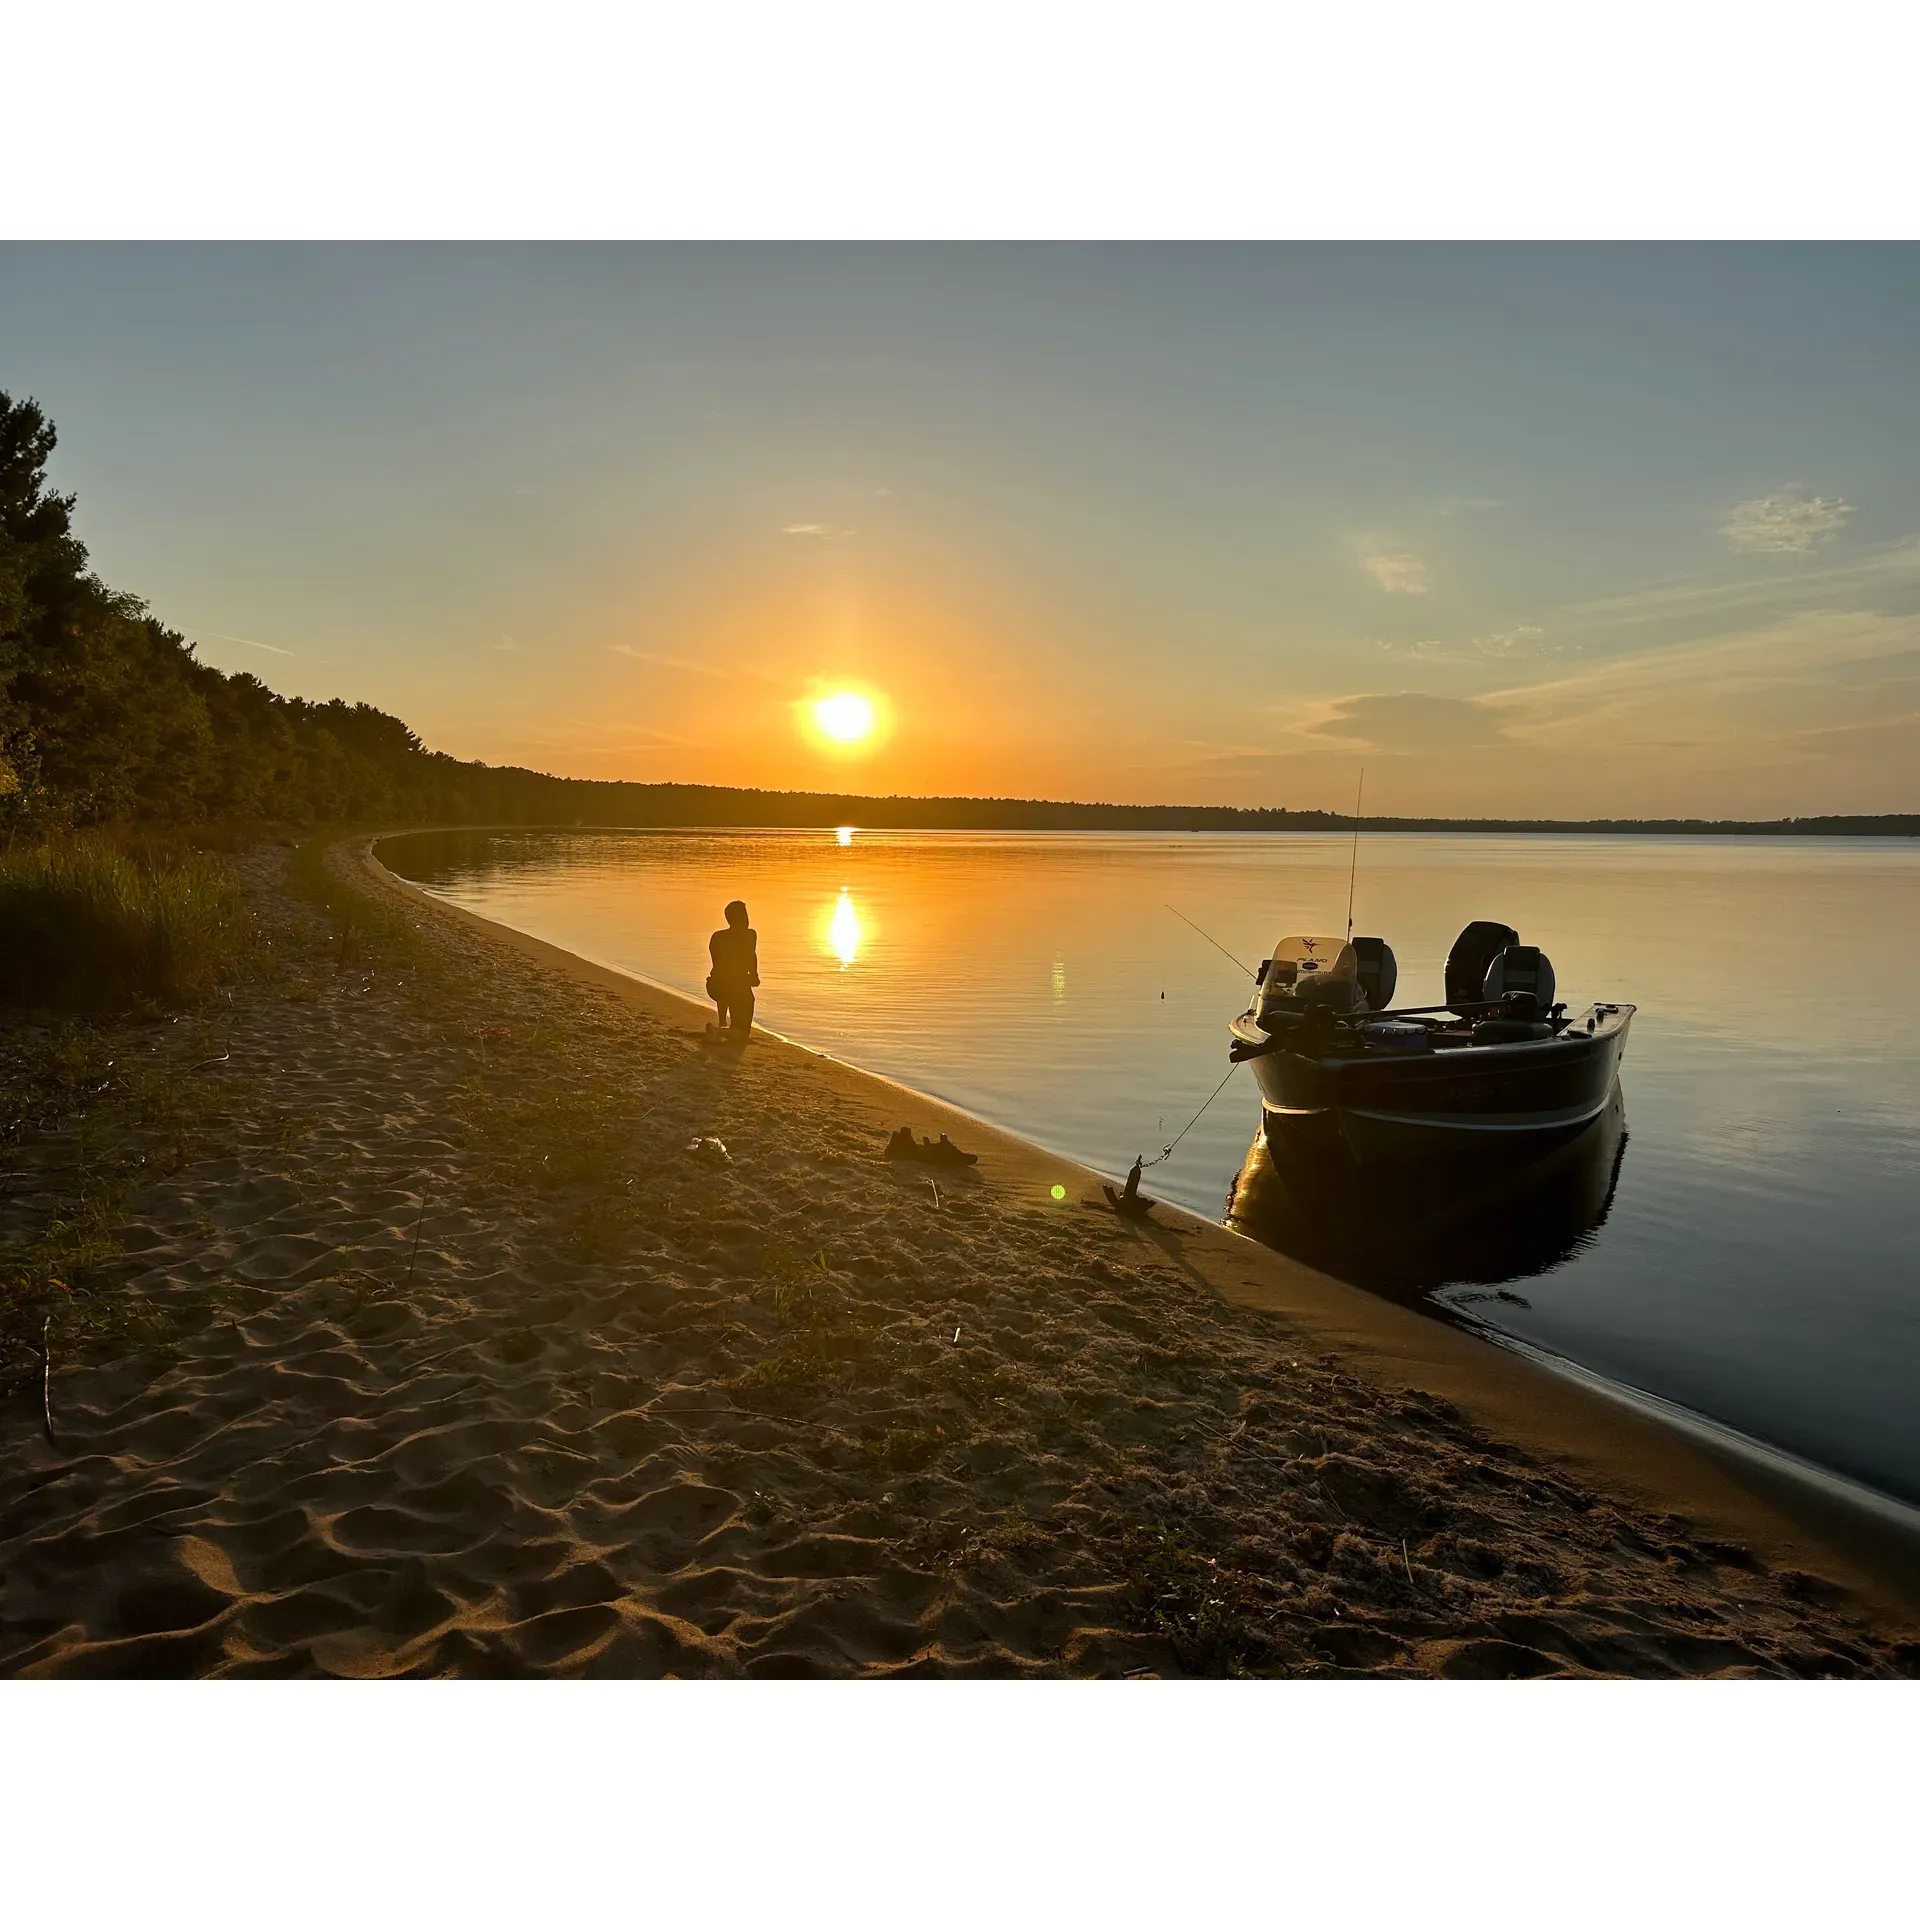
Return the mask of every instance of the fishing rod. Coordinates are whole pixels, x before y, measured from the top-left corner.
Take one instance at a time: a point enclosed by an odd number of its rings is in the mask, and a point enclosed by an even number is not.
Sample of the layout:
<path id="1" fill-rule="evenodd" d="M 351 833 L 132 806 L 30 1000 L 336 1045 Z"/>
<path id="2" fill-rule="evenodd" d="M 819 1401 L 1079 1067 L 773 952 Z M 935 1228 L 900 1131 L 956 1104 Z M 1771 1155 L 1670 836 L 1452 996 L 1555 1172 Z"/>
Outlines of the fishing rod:
<path id="1" fill-rule="evenodd" d="M 1173 913 L 1250 977 L 1258 979 L 1255 972 L 1183 913 L 1169 903 L 1162 903 Z"/>
<path id="2" fill-rule="evenodd" d="M 1348 942 L 1352 939 L 1354 920 L 1353 910 L 1357 869 L 1357 862 L 1365 768 L 1364 763 L 1360 770 L 1355 805 L 1346 932 Z"/>

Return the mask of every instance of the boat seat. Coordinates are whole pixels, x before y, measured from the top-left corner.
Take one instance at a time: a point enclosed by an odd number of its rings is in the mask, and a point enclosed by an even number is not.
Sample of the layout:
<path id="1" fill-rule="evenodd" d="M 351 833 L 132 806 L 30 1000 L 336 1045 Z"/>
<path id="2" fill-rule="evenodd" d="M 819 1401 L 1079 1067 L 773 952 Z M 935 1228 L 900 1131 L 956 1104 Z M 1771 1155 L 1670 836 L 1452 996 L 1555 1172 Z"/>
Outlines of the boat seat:
<path id="1" fill-rule="evenodd" d="M 1555 978 L 1551 962 L 1536 946 L 1509 945 L 1494 956 L 1485 974 L 1481 999 L 1498 1003 L 1512 994 L 1530 995 L 1534 1004 L 1529 1013 L 1549 1008 L 1554 1002 Z"/>

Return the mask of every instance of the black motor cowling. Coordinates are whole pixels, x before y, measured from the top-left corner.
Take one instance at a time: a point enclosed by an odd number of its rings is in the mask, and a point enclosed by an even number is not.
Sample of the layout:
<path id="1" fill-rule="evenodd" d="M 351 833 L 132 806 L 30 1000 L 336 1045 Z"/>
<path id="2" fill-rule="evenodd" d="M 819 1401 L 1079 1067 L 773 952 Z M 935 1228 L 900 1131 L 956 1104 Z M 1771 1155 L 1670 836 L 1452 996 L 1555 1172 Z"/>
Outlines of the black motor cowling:
<path id="1" fill-rule="evenodd" d="M 1476 920 L 1467 926 L 1454 942 L 1445 967 L 1445 1001 L 1450 1006 L 1472 1005 L 1485 998 L 1484 988 L 1489 970 L 1498 955 L 1519 942 L 1517 931 L 1500 923 Z"/>
<path id="2" fill-rule="evenodd" d="M 1383 939 L 1361 936 L 1351 940 L 1357 961 L 1359 982 L 1369 1008 L 1378 1011 L 1385 1009 L 1390 1003 L 1397 984 L 1397 963 L 1391 948 Z"/>

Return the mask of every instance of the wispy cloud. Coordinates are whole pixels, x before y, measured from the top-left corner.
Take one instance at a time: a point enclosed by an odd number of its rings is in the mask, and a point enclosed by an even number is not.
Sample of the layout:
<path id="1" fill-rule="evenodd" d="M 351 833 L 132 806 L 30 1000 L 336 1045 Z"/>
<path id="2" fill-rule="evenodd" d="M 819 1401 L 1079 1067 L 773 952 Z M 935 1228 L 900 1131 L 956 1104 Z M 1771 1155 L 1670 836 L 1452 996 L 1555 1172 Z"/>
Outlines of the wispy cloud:
<path id="1" fill-rule="evenodd" d="M 1223 742 L 1172 771 L 1206 788 L 1298 804 L 1303 793 L 1329 796 L 1332 769 L 1378 755 L 1428 795 L 1401 810 L 1716 815 L 1911 810 L 1920 758 L 1920 613 L 1827 608 L 1800 609 L 1738 634 L 1645 646 L 1631 654 L 1562 662 L 1534 679 L 1467 699 L 1402 693 L 1356 694 L 1274 710 L 1264 742 Z"/>
<path id="2" fill-rule="evenodd" d="M 1425 595 L 1431 590 L 1425 560 L 1405 551 L 1376 550 L 1363 555 L 1363 563 L 1382 590 L 1390 594 Z"/>
<path id="3" fill-rule="evenodd" d="M 836 527 L 823 523 L 795 523 L 782 526 L 780 530 L 783 535 L 828 540 L 850 537 L 853 529 Z"/>
<path id="4" fill-rule="evenodd" d="M 664 750 L 671 747 L 702 748 L 704 743 L 635 723 L 611 723 L 564 716 L 557 723 L 528 731 L 514 730 L 510 745 L 503 744 L 496 752 L 519 754 L 577 754 L 612 755 L 628 751 L 645 752 Z"/>
<path id="5" fill-rule="evenodd" d="M 285 657 L 293 658 L 300 657 L 292 650 L 240 636 L 204 629 L 184 628 L 180 630 L 188 634 L 223 640 Z"/>
<path id="6" fill-rule="evenodd" d="M 1551 650 L 1546 630 L 1538 625 L 1521 624 L 1514 627 L 1480 636 L 1468 643 L 1481 655 L 1491 658 L 1525 657 Z"/>
<path id="7" fill-rule="evenodd" d="M 1840 729 L 1898 720 L 1920 714 L 1920 682 L 1914 678 L 1915 651 L 1920 650 L 1920 616 L 1811 611 L 1757 632 L 1661 648 L 1575 667 L 1556 678 L 1489 694 L 1485 702 L 1525 739 L 1561 752 L 1586 752 L 1604 746 L 1642 751 L 1675 746 L 1736 748 L 1745 756 L 1800 757 L 1814 738 Z"/>
<path id="8" fill-rule="evenodd" d="M 1799 487 L 1787 487 L 1776 494 L 1740 502 L 1732 510 L 1720 529 L 1728 545 L 1741 552 L 1806 553 L 1836 534 L 1854 509 L 1843 499 L 1811 496 Z"/>
<path id="9" fill-rule="evenodd" d="M 637 723 L 611 723 L 575 717 L 568 723 L 584 734 L 605 736 L 607 743 L 602 751 L 612 751 L 626 747 L 645 749 L 669 746 L 697 746 L 698 742 Z"/>
<path id="10" fill-rule="evenodd" d="M 1429 638 L 1406 642 L 1380 640 L 1375 643 L 1384 652 L 1402 658 L 1456 664 L 1530 659 L 1562 650 L 1549 637 L 1547 630 L 1537 625 L 1524 624 L 1460 640 Z"/>
<path id="11" fill-rule="evenodd" d="M 1566 604 L 1557 611 L 1556 628 L 1586 631 L 1630 626 L 1672 619 L 1714 615 L 1754 607 L 1836 599 L 1848 593 L 1892 585 L 1920 585 L 1920 536 L 1881 546 L 1845 563 L 1744 580 L 1709 582 L 1694 580 L 1673 582 L 1631 593 Z"/>
<path id="12" fill-rule="evenodd" d="M 703 677 L 725 680 L 737 677 L 734 670 L 660 655 L 622 643 L 610 643 L 603 647 L 605 651 L 648 665 Z"/>
<path id="13" fill-rule="evenodd" d="M 516 653 L 522 651 L 521 643 L 512 635 L 503 633 L 493 645 L 493 650 L 503 652 Z"/>
<path id="14" fill-rule="evenodd" d="M 658 654 L 623 643 L 608 643 L 603 650 L 645 665 L 720 681 L 750 680 L 773 686 L 784 685 L 777 677 L 749 667 L 734 665 L 718 665 Z"/>

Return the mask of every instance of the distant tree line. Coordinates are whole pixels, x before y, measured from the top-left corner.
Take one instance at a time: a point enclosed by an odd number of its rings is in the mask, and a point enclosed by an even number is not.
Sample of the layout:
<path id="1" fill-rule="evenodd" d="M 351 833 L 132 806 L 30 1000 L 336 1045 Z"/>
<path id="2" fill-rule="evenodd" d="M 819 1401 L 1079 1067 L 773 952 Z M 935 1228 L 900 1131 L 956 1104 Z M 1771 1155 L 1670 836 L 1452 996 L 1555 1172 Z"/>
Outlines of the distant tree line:
<path id="1" fill-rule="evenodd" d="M 124 822 L 272 821 L 293 824 L 360 821 L 619 827 L 710 826 L 1326 831 L 1349 827 L 1346 817 L 1321 811 L 959 798 L 873 797 L 690 785 L 577 780 L 469 761 L 426 749 L 406 723 L 367 704 L 281 697 L 250 674 L 226 674 L 198 660 L 184 638 L 88 570 L 86 549 L 71 529 L 75 496 L 51 490 L 45 472 L 57 435 L 38 405 L 0 393 L 0 832 L 10 837 Z M 1920 833 L 1920 815 L 1745 822 L 1368 819 L 1368 831 L 1570 831 L 1863 834 Z"/>

